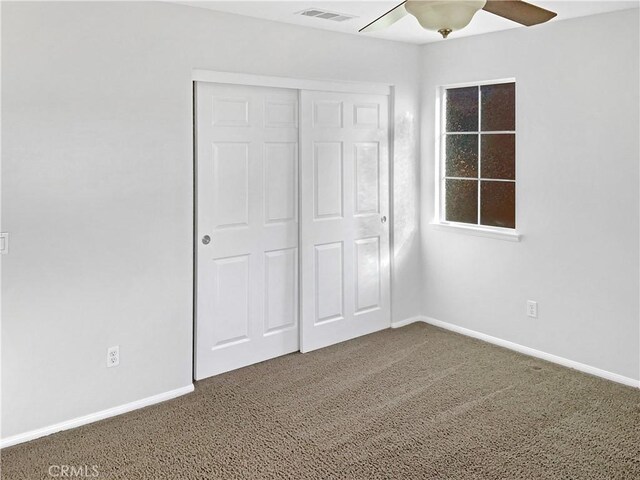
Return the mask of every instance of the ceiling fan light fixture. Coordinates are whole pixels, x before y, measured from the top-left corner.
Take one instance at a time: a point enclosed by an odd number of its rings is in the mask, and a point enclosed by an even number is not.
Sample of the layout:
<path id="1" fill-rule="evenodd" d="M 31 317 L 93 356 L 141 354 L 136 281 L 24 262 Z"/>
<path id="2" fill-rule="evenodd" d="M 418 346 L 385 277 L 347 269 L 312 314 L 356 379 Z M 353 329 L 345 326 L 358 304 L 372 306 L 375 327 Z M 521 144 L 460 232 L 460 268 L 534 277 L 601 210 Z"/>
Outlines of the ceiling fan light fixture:
<path id="1" fill-rule="evenodd" d="M 424 29 L 440 32 L 444 39 L 453 31 L 459 30 L 467 26 L 477 12 L 485 6 L 487 0 L 408 0 L 405 4 L 406 11 L 413 15 Z"/>

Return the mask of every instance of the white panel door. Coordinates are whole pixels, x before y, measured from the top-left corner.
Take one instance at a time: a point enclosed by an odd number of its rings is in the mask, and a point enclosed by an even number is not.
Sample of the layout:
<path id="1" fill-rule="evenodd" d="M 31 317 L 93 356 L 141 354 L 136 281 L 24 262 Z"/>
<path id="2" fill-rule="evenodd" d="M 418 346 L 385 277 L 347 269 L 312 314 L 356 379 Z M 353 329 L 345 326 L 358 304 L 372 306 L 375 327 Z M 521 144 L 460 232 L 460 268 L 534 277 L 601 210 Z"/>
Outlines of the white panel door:
<path id="1" fill-rule="evenodd" d="M 197 273 L 195 378 L 200 379 L 299 350 L 298 301 L 298 93 L 294 90 L 228 85 L 198 82 L 196 86 L 196 162 L 197 174 L 196 263 Z"/>
<path id="2" fill-rule="evenodd" d="M 301 283 L 302 321 L 301 350 L 305 352 L 390 327 L 390 286 L 388 200 L 388 96 L 301 91 Z"/>

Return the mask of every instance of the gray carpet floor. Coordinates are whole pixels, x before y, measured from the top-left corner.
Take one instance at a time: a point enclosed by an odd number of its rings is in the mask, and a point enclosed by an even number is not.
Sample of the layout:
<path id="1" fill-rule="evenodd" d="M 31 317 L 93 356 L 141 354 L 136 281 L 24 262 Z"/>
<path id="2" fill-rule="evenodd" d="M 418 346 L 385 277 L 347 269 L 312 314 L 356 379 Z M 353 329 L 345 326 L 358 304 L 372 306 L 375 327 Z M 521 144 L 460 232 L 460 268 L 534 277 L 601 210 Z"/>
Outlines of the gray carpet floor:
<path id="1" fill-rule="evenodd" d="M 424 324 L 414 324 L 400 329 L 384 331 L 307 354 L 292 354 L 196 383 L 196 392 L 168 402 L 3 450 L 2 455 L 2 479 L 47 479 L 49 465 L 97 465 L 100 478 L 128 479 L 513 479 L 640 479 L 640 391 L 528 357 Z"/>

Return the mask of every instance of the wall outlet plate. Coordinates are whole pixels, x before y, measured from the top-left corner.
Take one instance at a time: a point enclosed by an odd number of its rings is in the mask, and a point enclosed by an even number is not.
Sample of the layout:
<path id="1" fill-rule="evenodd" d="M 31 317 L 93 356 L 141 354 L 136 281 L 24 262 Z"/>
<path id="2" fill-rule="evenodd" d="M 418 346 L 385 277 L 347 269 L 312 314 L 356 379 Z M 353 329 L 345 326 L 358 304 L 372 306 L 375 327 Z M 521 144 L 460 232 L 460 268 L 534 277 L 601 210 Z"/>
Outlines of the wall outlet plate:
<path id="1" fill-rule="evenodd" d="M 536 301 L 528 300 L 527 303 L 527 316 L 531 317 L 532 318 L 537 318 L 538 316 L 538 312 L 537 303 Z"/>
<path id="2" fill-rule="evenodd" d="M 119 364 L 119 346 L 112 346 L 114 347 L 109 347 L 107 353 L 107 366 L 108 368 L 118 366 Z"/>

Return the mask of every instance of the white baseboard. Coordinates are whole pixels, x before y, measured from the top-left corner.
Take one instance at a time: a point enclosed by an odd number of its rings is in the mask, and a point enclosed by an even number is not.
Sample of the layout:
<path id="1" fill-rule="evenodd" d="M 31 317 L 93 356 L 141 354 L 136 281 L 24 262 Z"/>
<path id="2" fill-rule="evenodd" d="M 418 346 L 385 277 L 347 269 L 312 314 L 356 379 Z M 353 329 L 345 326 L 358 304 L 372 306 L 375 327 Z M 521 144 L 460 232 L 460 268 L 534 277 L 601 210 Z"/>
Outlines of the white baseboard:
<path id="1" fill-rule="evenodd" d="M 0 448 L 4 448 L 62 431 L 70 429 L 104 419 L 125 413 L 148 406 L 172 399 L 177 397 L 194 391 L 194 385 L 192 384 L 173 390 L 115 407 L 59 423 L 46 427 L 11 436 L 0 440 Z"/>
<path id="2" fill-rule="evenodd" d="M 392 323 L 390 328 L 399 328 L 417 322 L 422 322 L 506 348 L 520 353 L 538 358 L 599 377 L 636 388 L 640 388 L 640 381 L 591 366 L 505 340 L 429 317 L 415 316 Z M 42 428 L 5 438 L 0 440 L 0 449 L 45 436 L 61 431 L 70 429 L 172 399 L 194 391 L 194 384 L 190 385 L 98 412 Z"/>
<path id="3" fill-rule="evenodd" d="M 397 321 L 391 323 L 391 328 L 399 328 L 416 322 L 420 322 L 424 321 L 424 317 L 420 316 L 415 316 L 413 317 L 412 317 Z"/>
<path id="4" fill-rule="evenodd" d="M 419 321 L 438 327 L 471 337 L 534 357 L 554 363 L 615 382 L 640 389 L 640 381 L 575 361 L 518 344 L 459 326 L 428 317 L 419 317 Z M 413 323 L 414 322 L 408 322 L 404 324 Z"/>

